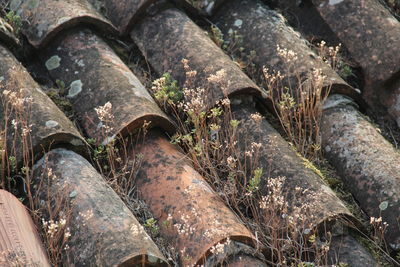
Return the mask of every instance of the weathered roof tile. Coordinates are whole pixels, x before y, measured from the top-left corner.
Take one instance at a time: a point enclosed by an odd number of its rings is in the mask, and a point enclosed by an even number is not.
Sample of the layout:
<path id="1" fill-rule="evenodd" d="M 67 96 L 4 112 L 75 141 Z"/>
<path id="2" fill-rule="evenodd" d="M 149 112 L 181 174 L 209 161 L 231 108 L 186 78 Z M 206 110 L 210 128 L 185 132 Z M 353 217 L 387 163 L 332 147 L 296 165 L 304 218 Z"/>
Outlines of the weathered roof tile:
<path id="1" fill-rule="evenodd" d="M 57 1 L 51 0 L 12 0 L 11 6 L 21 18 L 24 24 L 22 31 L 34 47 L 43 47 L 51 39 L 60 32 L 64 30 L 80 24 L 89 24 L 104 32 L 112 33 L 116 34 L 116 30 L 112 24 L 95 10 L 95 8 L 86 0 L 61 0 Z"/>

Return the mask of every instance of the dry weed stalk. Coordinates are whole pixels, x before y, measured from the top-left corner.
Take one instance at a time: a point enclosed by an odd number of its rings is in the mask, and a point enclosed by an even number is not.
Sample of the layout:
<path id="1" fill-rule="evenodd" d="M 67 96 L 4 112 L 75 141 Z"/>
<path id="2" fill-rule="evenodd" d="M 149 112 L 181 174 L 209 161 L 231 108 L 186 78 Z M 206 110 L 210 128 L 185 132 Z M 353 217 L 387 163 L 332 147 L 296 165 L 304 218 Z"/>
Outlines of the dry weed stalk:
<path id="1" fill-rule="evenodd" d="M 274 110 L 278 117 L 281 125 L 290 141 L 302 155 L 311 160 L 317 160 L 321 158 L 321 139 L 319 126 L 322 118 L 322 107 L 324 102 L 329 95 L 330 87 L 326 88 L 324 84 L 325 78 L 320 69 L 315 69 L 305 75 L 300 70 L 296 69 L 294 63 L 297 59 L 297 54 L 293 51 L 282 48 L 278 45 L 277 48 L 277 53 L 287 64 L 285 66 L 285 72 L 294 78 L 290 79 L 278 71 L 271 71 L 267 68 L 263 69 L 265 87 L 268 88 L 268 96 L 272 101 Z M 323 41 L 318 45 L 318 53 L 322 60 L 337 70 L 340 60 L 338 56 L 340 45 L 336 47 L 326 47 Z"/>
<path id="2" fill-rule="evenodd" d="M 32 124 L 30 123 L 32 103 L 32 98 L 26 96 L 26 91 L 18 81 L 11 79 L 6 85 L 0 84 L 2 88 L 1 102 L 3 114 L 4 114 L 1 132 L 1 154 L 2 156 L 1 161 L 2 165 L 0 181 L 0 188 L 19 193 L 23 197 L 24 201 L 28 208 L 38 229 L 41 229 L 40 234 L 45 245 L 50 261 L 53 266 L 60 266 L 62 256 L 68 248 L 66 244 L 70 235 L 67 227 L 70 210 L 70 204 L 66 196 L 56 195 L 50 188 L 51 183 L 55 182 L 56 178 L 50 169 L 48 168 L 47 179 L 43 179 L 38 182 L 34 180 L 32 169 L 34 162 L 34 155 L 31 136 Z M 40 193 L 46 189 L 46 198 L 41 198 Z M 13 262 L 9 262 L 6 264 L 13 264 Z M 22 88 L 17 90 L 13 88 Z M 26 266 L 31 263 L 25 263 Z"/>

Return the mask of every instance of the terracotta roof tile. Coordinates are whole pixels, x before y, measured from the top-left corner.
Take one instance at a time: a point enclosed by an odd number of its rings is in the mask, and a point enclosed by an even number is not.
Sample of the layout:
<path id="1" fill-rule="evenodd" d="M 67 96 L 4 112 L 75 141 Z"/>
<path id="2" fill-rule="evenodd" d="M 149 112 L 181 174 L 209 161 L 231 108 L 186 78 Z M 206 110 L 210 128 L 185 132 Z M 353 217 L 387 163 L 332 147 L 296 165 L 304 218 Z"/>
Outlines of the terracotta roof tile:
<path id="1" fill-rule="evenodd" d="M 345 185 L 369 217 L 381 217 L 389 224 L 385 237 L 392 250 L 400 250 L 400 230 L 398 226 L 400 210 L 400 154 L 357 108 L 365 99 L 370 106 L 383 105 L 399 121 L 400 23 L 377 1 L 313 1 L 304 6 L 287 5 L 302 12 L 298 22 L 307 18 L 307 12 L 324 23 L 321 32 L 328 26 L 333 34 L 343 42 L 351 56 L 363 69 L 366 85 L 361 94 L 346 82 L 317 56 L 300 34 L 288 26 L 283 16 L 260 1 L 203 1 L 175 0 L 174 3 L 217 24 L 228 42 L 231 31 L 240 34 L 244 51 L 255 50 L 253 80 L 183 12 L 167 1 L 141 0 L 118 1 L 114 0 L 13 0 L 10 5 L 23 20 L 22 32 L 38 54 L 37 60 L 48 70 L 48 75 L 54 82 L 61 81 L 66 85 L 66 96 L 86 137 L 96 139 L 98 144 L 107 144 L 121 136 L 130 144 L 125 152 L 129 164 L 133 166 L 138 155 L 142 156 L 143 162 L 134 185 L 158 222 L 172 221 L 175 226 L 159 228 L 160 235 L 176 249 L 180 266 L 216 266 L 226 259 L 228 266 L 264 266 L 276 254 L 261 248 L 263 255 L 257 254 L 258 240 L 196 170 L 183 152 L 170 142 L 165 132 L 172 134 L 177 126 L 158 106 L 141 82 L 99 34 L 129 35 L 153 68 L 160 75 L 169 71 L 181 87 L 204 88 L 204 111 L 209 110 L 226 97 L 230 99 L 233 118 L 238 120 L 239 161 L 246 162 L 246 150 L 252 142 L 260 145 L 259 164 L 269 178 L 286 177 L 283 188 L 290 204 L 287 214 L 296 219 L 299 206 L 306 204 L 311 215 L 304 219 L 292 222 L 306 238 L 315 230 L 328 230 L 333 232 L 331 247 L 328 254 L 333 263 L 338 256 L 352 266 L 371 266 L 377 264 L 369 252 L 347 232 L 353 229 L 363 230 L 359 221 L 336 195 L 290 146 L 264 117 L 259 124 L 250 117 L 262 108 L 271 105 L 260 85 L 263 65 L 289 76 L 288 64 L 306 77 L 316 68 L 321 68 L 326 78 L 324 88 L 333 87 L 322 112 L 321 137 L 325 156 L 342 176 Z M 55 173 L 57 182 L 44 183 L 45 189 L 35 193 L 54 202 L 57 194 L 73 202 L 69 225 L 72 236 L 68 241 L 70 250 L 61 257 L 64 264 L 107 266 L 167 266 L 168 262 L 129 209 L 88 160 L 86 142 L 74 125 L 51 100 L 7 48 L 21 45 L 7 24 L 0 19 L 0 91 L 7 99 L 17 94 L 22 99 L 20 113 L 15 113 L 15 106 L 0 105 L 1 116 L 30 112 L 31 156 L 34 173 L 33 188 L 46 181 L 49 168 Z M 0 210 L 5 207 L 2 203 L 7 198 L 6 212 L 21 211 L 7 216 L 0 212 L 0 254 L 6 250 L 23 251 L 28 258 L 49 265 L 39 241 L 33 227 L 20 203 L 0 190 Z M 106 132 L 95 108 L 107 105 L 113 108 L 114 124 Z M 9 130 L 5 150 L 22 158 L 22 143 Z M 275 53 L 277 45 L 297 52 L 296 60 L 289 62 Z M 151 121 L 145 141 L 136 142 L 129 136 L 141 130 L 146 121 Z M 16 238 L 22 245 L 21 249 L 10 242 L 11 228 L 21 231 Z M 229 242 L 221 255 L 213 254 L 212 249 L 225 242 Z M 265 178 L 259 185 L 261 194 L 269 194 Z M 286 85 L 297 89 L 299 80 L 293 76 Z M 222 72 L 223 81 L 214 82 L 209 76 Z M 10 219 L 14 228 L 3 227 Z M 258 218 L 266 225 L 270 217 Z M 187 71 L 195 71 L 196 75 L 188 77 Z M 13 128 L 11 117 L 7 127 Z"/>

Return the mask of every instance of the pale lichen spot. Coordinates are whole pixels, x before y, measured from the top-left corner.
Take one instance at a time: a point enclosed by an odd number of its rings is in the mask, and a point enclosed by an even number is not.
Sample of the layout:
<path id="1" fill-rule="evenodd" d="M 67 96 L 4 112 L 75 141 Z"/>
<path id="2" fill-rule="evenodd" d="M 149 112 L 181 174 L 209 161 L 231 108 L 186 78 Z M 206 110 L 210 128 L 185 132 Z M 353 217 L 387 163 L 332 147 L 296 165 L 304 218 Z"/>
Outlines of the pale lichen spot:
<path id="1" fill-rule="evenodd" d="M 146 98 L 152 101 L 153 101 L 152 97 L 150 95 L 138 79 L 132 72 L 128 71 L 124 72 L 121 73 L 128 79 L 129 84 L 133 86 L 132 89 L 134 92 L 134 93 L 136 96 Z"/>
<path id="2" fill-rule="evenodd" d="M 159 262 L 159 258 L 152 255 L 148 253 L 148 261 L 151 263 L 155 263 Z"/>
<path id="3" fill-rule="evenodd" d="M 235 20 L 234 25 L 235 26 L 239 28 L 241 28 L 241 27 L 243 23 L 244 22 L 240 19 L 236 19 L 238 20 Z"/>
<path id="4" fill-rule="evenodd" d="M 78 66 L 82 67 L 86 66 L 85 65 L 82 59 L 81 59 L 76 62 Z"/>
<path id="5" fill-rule="evenodd" d="M 115 139 L 116 135 L 114 133 L 114 135 L 106 137 L 101 144 L 105 146 L 106 145 L 110 143 Z"/>
<path id="6" fill-rule="evenodd" d="M 389 205 L 388 201 L 384 201 L 380 203 L 379 208 L 382 212 L 383 211 L 387 209 L 388 207 L 388 203 Z"/>
<path id="7" fill-rule="evenodd" d="M 59 125 L 59 124 L 58 122 L 53 120 L 49 120 L 48 122 L 47 120 L 45 124 L 47 128 L 53 128 Z"/>
<path id="8" fill-rule="evenodd" d="M 83 141 L 79 139 L 75 138 L 77 139 L 73 139 L 69 142 L 74 146 L 79 146 L 83 145 Z"/>
<path id="9" fill-rule="evenodd" d="M 68 21 L 69 19 L 70 21 L 70 17 L 64 17 L 60 18 L 57 22 L 57 24 L 61 25 L 62 24 Z"/>
<path id="10" fill-rule="evenodd" d="M 323 110 L 325 110 L 336 107 L 350 104 L 352 105 L 356 105 L 352 100 L 352 99 L 346 96 L 338 94 L 334 94 L 330 96 L 329 96 L 327 100 L 325 102 L 323 106 Z"/>
<path id="11" fill-rule="evenodd" d="M 211 15 L 214 7 L 214 1 L 211 1 L 207 6 L 205 10 L 207 13 L 207 14 Z"/>
<path id="12" fill-rule="evenodd" d="M 22 2 L 22 0 L 12 0 L 10 3 L 10 9 L 15 11 L 16 10 L 19 8 Z"/>
<path id="13" fill-rule="evenodd" d="M 55 55 L 51 57 L 45 62 L 45 65 L 48 70 L 52 70 L 58 68 L 60 66 L 61 58 L 57 55 Z"/>
<path id="14" fill-rule="evenodd" d="M 4 80 L 5 79 L 4 76 L 0 76 L 0 82 Z"/>
<path id="15" fill-rule="evenodd" d="M 72 98 L 79 94 L 82 90 L 83 82 L 82 84 L 81 80 L 74 80 L 70 85 L 70 89 L 69 89 L 67 97 L 70 98 Z"/>
<path id="16" fill-rule="evenodd" d="M 329 5 L 335 5 L 340 3 L 344 1 L 342 0 L 329 0 Z"/>

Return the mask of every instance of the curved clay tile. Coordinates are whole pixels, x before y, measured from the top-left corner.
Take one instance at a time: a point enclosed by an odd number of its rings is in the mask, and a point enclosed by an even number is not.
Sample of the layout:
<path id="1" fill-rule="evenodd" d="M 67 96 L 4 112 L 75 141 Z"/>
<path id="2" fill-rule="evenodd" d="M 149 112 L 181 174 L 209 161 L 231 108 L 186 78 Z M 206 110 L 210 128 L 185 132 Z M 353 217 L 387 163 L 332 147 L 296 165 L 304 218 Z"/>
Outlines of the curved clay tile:
<path id="1" fill-rule="evenodd" d="M 179 252 L 182 264 L 191 266 L 202 261 L 212 247 L 228 238 L 238 242 L 253 243 L 254 237 L 224 204 L 203 178 L 193 168 L 183 153 L 170 143 L 166 136 L 153 129 L 147 134 L 144 144 L 128 152 L 135 161 L 137 153 L 143 154 L 143 162 L 139 175 L 136 179 L 138 190 L 152 211 L 158 221 L 163 224 L 159 231 Z M 148 113 L 156 107 L 143 86 L 138 83 L 135 77 L 112 51 L 101 39 L 86 31 L 65 36 L 65 39 L 52 45 L 46 53 L 47 58 L 57 53 L 68 68 L 63 67 L 49 71 L 54 79 L 61 79 L 69 82 L 74 79 L 75 71 L 81 72 L 79 65 L 87 65 L 86 74 L 76 74 L 83 76 L 81 96 L 73 100 L 75 109 L 83 121 L 83 125 L 91 138 L 100 136 L 95 130 L 97 125 L 88 124 L 91 119 L 85 119 L 86 114 L 90 114 L 95 106 L 88 106 L 89 100 L 99 105 L 108 101 L 113 102 L 114 117 L 117 121 L 132 120 L 140 112 Z M 159 121 L 166 118 L 157 107 Z M 141 126 L 137 124 L 129 127 L 129 132 Z M 156 119 L 153 124 L 158 124 Z"/>
<path id="2" fill-rule="evenodd" d="M 355 105 L 351 100 L 342 95 L 333 95 L 326 104 L 327 109 L 324 111 L 321 125 L 322 139 L 325 149 L 325 154 L 341 175 L 348 187 L 362 207 L 369 216 L 379 217 L 379 202 L 387 200 L 390 204 L 387 211 L 382 213 L 383 219 L 391 225 L 388 229 L 387 235 L 391 241 L 398 239 L 399 231 L 396 221 L 400 212 L 399 199 L 400 190 L 398 180 L 400 176 L 400 168 L 395 162 L 400 160 L 400 155 L 377 131 L 368 120 L 364 117 L 351 104 Z M 270 22 L 267 16 L 267 9 L 261 3 L 245 1 L 232 1 L 223 8 L 216 17 L 216 21 L 230 21 L 230 25 L 234 24 L 231 18 L 233 14 L 237 14 L 234 18 L 243 20 L 243 26 L 250 21 L 244 19 L 249 16 Z M 275 47 L 278 43 L 277 39 L 260 42 L 252 36 L 257 36 L 270 35 L 265 23 L 259 22 L 255 19 L 250 25 L 256 25 L 250 34 L 246 33 L 251 30 L 246 27 L 231 27 L 243 35 L 243 45 L 250 50 L 254 49 L 259 56 L 269 63 L 269 68 L 274 68 L 279 61 L 271 62 L 265 52 L 271 47 Z M 298 39 L 298 35 L 293 32 L 280 39 Z M 287 71 L 278 64 L 278 68 L 283 75 L 287 75 Z M 222 29 L 225 35 L 231 26 L 223 25 Z M 263 66 L 259 64 L 255 67 L 261 72 Z M 243 2 L 249 9 L 240 9 Z M 366 188 L 381 188 L 373 192 Z M 352 87 L 345 85 L 350 91 Z M 293 49 L 298 53 L 302 51 Z M 250 15 L 242 15 L 248 12 Z M 331 75 L 335 75 L 331 69 Z M 338 105 L 336 109 L 330 109 Z M 257 14 L 263 15 L 259 18 Z M 287 65 L 292 63 L 286 61 Z M 249 10 L 254 10 L 250 14 Z M 350 106 L 345 108 L 346 104 Z M 308 50 L 310 48 L 302 48 Z"/>
<path id="3" fill-rule="evenodd" d="M 338 263 L 342 263 L 342 265 L 353 266 L 361 266 L 376 267 L 380 266 L 366 249 L 360 245 L 356 239 L 350 235 L 341 235 L 332 237 L 330 244 L 330 249 L 327 257 L 330 264 L 334 265 Z"/>
<path id="4" fill-rule="evenodd" d="M 7 127 L 7 149 L 12 156 L 16 153 L 17 159 L 22 159 L 22 153 L 19 147 L 21 145 L 21 134 L 23 134 L 22 124 L 18 125 L 18 133 L 14 135 L 15 130 L 12 120 L 21 121 L 15 117 L 18 116 L 26 120 L 26 128 L 30 128 L 31 145 L 33 150 L 32 152 L 36 158 L 43 154 L 44 150 L 48 150 L 53 147 L 62 145 L 80 153 L 86 153 L 86 143 L 74 126 L 72 122 L 67 118 L 41 89 L 21 64 L 15 58 L 9 51 L 0 45 L 0 92 L 3 103 L 0 107 L 0 113 L 3 120 L 9 115 L 6 126 L 4 121 L 1 123 L 3 128 Z M 12 144 L 16 140 L 16 147 Z M 24 130 L 29 131 L 29 129 Z"/>
<path id="5" fill-rule="evenodd" d="M 249 95 L 259 90 L 257 86 L 216 46 L 212 42 L 196 25 L 181 13 L 175 10 L 167 10 L 151 18 L 144 20 L 131 34 L 132 38 L 138 43 L 140 48 L 151 64 L 160 74 L 170 70 L 173 77 L 177 77 L 180 87 L 184 85 L 186 73 L 180 61 L 183 57 L 188 59 L 193 70 L 197 71 L 197 76 L 192 83 L 192 88 L 207 86 L 211 88 L 208 96 L 210 104 L 214 104 L 216 100 L 221 100 L 224 96 L 219 86 L 207 81 L 207 77 L 221 69 L 225 69 L 227 74 L 225 80 L 229 83 L 227 93 Z M 289 194 L 294 195 L 296 186 L 310 192 L 304 195 L 299 203 L 315 203 L 312 209 L 314 216 L 310 223 L 311 229 L 323 222 L 344 215 L 351 219 L 353 217 L 341 201 L 337 198 L 332 190 L 321 181 L 320 177 L 310 170 L 305 168 L 303 162 L 276 131 L 264 120 L 261 134 L 257 136 L 250 111 L 243 107 L 243 109 L 238 108 L 237 115 L 243 121 L 239 124 L 244 135 L 248 134 L 247 139 L 243 139 L 243 143 L 253 139 L 263 145 L 263 158 L 260 162 L 265 172 L 274 176 L 287 176 L 287 187 Z M 317 192 L 322 195 L 316 203 L 315 197 L 311 192 Z M 269 163 L 270 156 L 274 158 L 272 168 Z M 243 147 L 242 154 L 246 151 Z"/>
<path id="6" fill-rule="evenodd" d="M 238 132 L 238 142 L 241 151 L 240 160 L 245 162 L 245 151 L 249 150 L 252 143 L 262 144 L 258 152 L 259 158 L 259 167 L 262 167 L 265 179 L 272 178 L 285 177 L 283 189 L 288 199 L 289 207 L 288 215 L 294 218 L 298 217 L 299 210 L 294 209 L 297 207 L 308 207 L 300 212 L 310 214 L 303 220 L 294 221 L 296 229 L 300 229 L 305 233 L 310 232 L 320 225 L 343 218 L 347 221 L 352 222 L 358 225 L 357 221 L 342 202 L 311 168 L 307 168 L 304 160 L 297 155 L 297 154 L 272 126 L 264 119 L 258 122 L 251 118 L 251 115 L 257 113 L 252 100 L 248 100 L 243 98 L 237 98 L 232 106 L 232 116 L 239 121 Z M 265 183 L 265 181 L 259 188 L 264 195 L 269 193 Z M 353 226 L 351 222 L 349 226 Z"/>
<path id="7" fill-rule="evenodd" d="M 110 22 L 98 13 L 92 5 L 86 0 L 13 0 L 10 5 L 22 19 L 24 23 L 22 29 L 23 34 L 27 37 L 30 43 L 37 48 L 42 47 L 51 39 L 60 32 L 66 29 L 71 28 L 79 24 L 89 24 L 103 32 L 116 34 L 116 30 Z"/>
<path id="8" fill-rule="evenodd" d="M 187 59 L 190 67 L 197 72 L 196 76 L 192 78 L 192 84 L 196 87 L 200 87 L 205 88 L 205 84 L 206 78 L 220 70 L 224 70 L 228 76 L 229 84 L 223 88 L 218 85 L 213 84 L 206 94 L 206 109 L 215 106 L 216 102 L 227 96 L 241 93 L 261 95 L 260 90 L 255 83 L 248 78 L 240 69 L 237 65 L 233 64 L 230 58 L 213 43 L 207 35 L 184 14 L 175 9 L 169 9 L 163 11 L 152 17 L 148 17 L 135 27 L 131 33 L 131 36 L 146 58 L 157 72 L 161 74 L 166 72 L 170 72 L 173 78 L 177 80 L 181 85 L 185 84 L 186 78 L 186 72 L 182 63 L 182 59 Z"/>
<path id="9" fill-rule="evenodd" d="M 400 22 L 384 7 L 377 0 L 349 0 L 345 1 L 341 0 L 313 0 L 314 5 L 318 9 L 320 14 L 350 52 L 353 59 L 358 62 L 365 72 L 365 76 L 373 85 L 387 81 L 396 74 L 400 74 Z"/>
<path id="10" fill-rule="evenodd" d="M 71 235 L 67 242 L 69 249 L 63 253 L 63 262 L 67 266 L 168 266 L 163 256 L 146 232 L 130 211 L 118 196 L 107 184 L 101 175 L 93 168 L 89 162 L 74 152 L 63 149 L 54 149 L 46 154 L 34 167 L 34 176 L 37 183 L 42 180 L 44 188 L 39 192 L 38 197 L 42 200 L 50 199 L 52 204 L 63 196 L 68 197 L 71 204 L 71 216 L 67 225 Z M 53 176 L 47 177 L 50 168 Z M 48 191 L 53 193 L 48 195 Z"/>
<path id="11" fill-rule="evenodd" d="M 101 1 L 95 0 L 86 0 L 92 2 L 94 6 L 108 18 L 117 28 L 121 34 L 127 34 L 131 28 L 143 15 L 146 11 L 149 6 L 158 0 L 105 0 Z"/>
<path id="12" fill-rule="evenodd" d="M 225 239 L 230 238 L 231 242 L 238 242 L 254 245 L 255 239 L 242 223 L 211 188 L 200 174 L 194 170 L 188 158 L 161 133 L 153 131 L 146 136 L 144 144 L 139 144 L 129 152 L 133 160 L 138 153 L 143 154 L 143 163 L 137 178 L 137 186 L 139 194 L 147 203 L 159 222 L 169 222 L 169 226 L 161 228 L 162 235 L 171 242 L 179 253 L 182 266 L 195 266 L 202 265 L 210 253 L 210 249 L 217 244 L 227 244 Z"/>
<path id="13" fill-rule="evenodd" d="M 400 81 L 400 22 L 383 6 L 376 0 L 350 0 L 346 1 L 340 0 L 314 0 L 312 1 L 322 17 L 350 52 L 350 56 L 362 67 L 365 75 L 365 86 L 363 94 L 365 100 L 371 104 L 375 104 L 376 100 L 380 101 L 389 111 L 389 115 L 396 120 L 400 127 L 400 86 L 392 83 Z"/>
<path id="14" fill-rule="evenodd" d="M 251 57 L 251 63 L 255 63 L 255 67 L 258 71 L 258 76 L 262 76 L 263 65 L 270 70 L 280 71 L 285 77 L 284 85 L 295 89 L 299 82 L 297 77 L 299 73 L 305 78 L 312 73 L 312 69 L 321 69 L 322 74 L 326 76 L 323 84 L 325 88 L 330 88 L 332 93 L 340 93 L 348 95 L 356 99 L 359 99 L 359 94 L 350 86 L 329 66 L 319 58 L 315 52 L 311 50 L 306 40 L 300 36 L 300 34 L 287 25 L 285 19 L 278 13 L 270 9 L 260 1 L 250 1 L 228 1 L 212 19 L 221 30 L 224 35 L 224 40 L 232 42 L 239 42 L 238 46 L 243 47 L 248 54 L 253 50 L 257 53 Z M 296 52 L 296 59 L 290 59 L 280 56 L 277 52 L 278 44 L 280 48 L 290 50 Z M 239 41 L 232 38 L 232 32 L 235 32 L 243 38 Z"/>
<path id="15" fill-rule="evenodd" d="M 378 131 L 357 109 L 356 104 L 346 97 L 338 95 L 331 95 L 325 104 L 321 127 L 322 141 L 325 155 L 336 168 L 347 186 L 348 190 L 352 193 L 362 209 L 371 217 L 382 217 L 383 221 L 389 224 L 385 234 L 389 246 L 396 250 L 400 250 L 400 230 L 398 225 L 400 218 L 400 154 Z"/>
<path id="16" fill-rule="evenodd" d="M 41 241 L 31 217 L 26 208 L 19 200 L 10 193 L 0 189 L 0 266 L 38 266 L 51 267 L 44 249 L 43 249 Z"/>
<path id="17" fill-rule="evenodd" d="M 131 71 L 103 40 L 99 38 L 88 30 L 83 30 L 68 34 L 50 45 L 47 49 L 43 49 L 42 57 L 45 61 L 46 66 L 54 80 L 61 79 L 69 88 L 67 96 L 71 101 L 85 131 L 92 138 L 96 138 L 99 143 L 107 143 L 117 135 L 121 133 L 125 135 L 141 128 L 144 121 L 151 122 L 150 127 L 159 127 L 171 132 L 173 129 L 173 125 L 166 114 L 162 112 L 145 88 Z M 108 131 L 106 136 L 95 109 L 100 106 L 104 106 L 106 102 L 110 102 L 112 106 L 112 111 L 114 118 L 112 125 L 112 130 Z"/>

